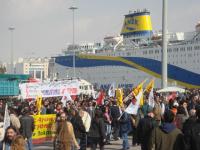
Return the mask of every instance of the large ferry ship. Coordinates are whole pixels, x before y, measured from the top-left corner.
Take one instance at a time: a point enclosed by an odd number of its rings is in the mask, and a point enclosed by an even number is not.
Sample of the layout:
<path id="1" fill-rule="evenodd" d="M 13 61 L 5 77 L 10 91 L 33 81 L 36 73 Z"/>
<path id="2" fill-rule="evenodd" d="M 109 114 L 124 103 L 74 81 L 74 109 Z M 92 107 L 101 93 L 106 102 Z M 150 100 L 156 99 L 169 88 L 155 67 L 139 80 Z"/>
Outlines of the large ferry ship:
<path id="1" fill-rule="evenodd" d="M 76 48 L 75 67 L 76 65 L 76 76 L 85 79 L 94 84 L 101 86 L 108 86 L 112 83 L 115 83 L 119 86 L 131 87 L 146 79 L 150 79 L 155 78 L 155 87 L 161 87 L 162 57 L 162 32 L 153 32 L 152 27 L 150 12 L 146 10 L 138 10 L 133 12 L 129 12 L 125 17 L 121 33 L 119 36 L 105 37 L 103 44 L 101 43 L 77 45 L 69 46 L 63 56 L 57 56 L 52 58 L 51 63 L 53 67 L 51 70 L 53 74 L 56 74 L 58 78 L 73 77 L 73 49 Z M 176 85 L 189 88 L 200 88 L 200 21 L 195 27 L 194 32 L 185 32 L 167 33 L 168 45 L 168 84 L 172 85 Z"/>

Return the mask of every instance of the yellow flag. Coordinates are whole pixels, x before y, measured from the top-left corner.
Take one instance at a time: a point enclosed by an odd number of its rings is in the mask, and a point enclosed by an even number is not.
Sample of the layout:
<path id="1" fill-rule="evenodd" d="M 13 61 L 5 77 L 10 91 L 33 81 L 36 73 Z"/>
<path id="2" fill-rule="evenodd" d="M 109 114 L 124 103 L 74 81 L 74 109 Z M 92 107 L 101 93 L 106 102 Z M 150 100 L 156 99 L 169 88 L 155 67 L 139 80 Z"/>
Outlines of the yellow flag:
<path id="1" fill-rule="evenodd" d="M 137 96 L 143 88 L 143 84 L 147 81 L 145 79 L 144 81 L 137 85 L 133 90 L 134 97 L 135 96 Z M 142 106 L 144 104 L 143 93 L 140 100 L 140 105 Z"/>
<path id="2" fill-rule="evenodd" d="M 152 89 L 153 87 L 154 89 L 154 79 L 152 79 L 146 87 L 146 92 L 150 93 Z"/>
<path id="3" fill-rule="evenodd" d="M 38 111 L 38 115 L 40 115 L 42 104 L 42 96 L 37 96 L 36 99 L 36 106 Z"/>
<path id="4" fill-rule="evenodd" d="M 121 89 L 116 89 L 116 94 L 117 104 L 118 106 L 123 107 L 123 90 Z"/>

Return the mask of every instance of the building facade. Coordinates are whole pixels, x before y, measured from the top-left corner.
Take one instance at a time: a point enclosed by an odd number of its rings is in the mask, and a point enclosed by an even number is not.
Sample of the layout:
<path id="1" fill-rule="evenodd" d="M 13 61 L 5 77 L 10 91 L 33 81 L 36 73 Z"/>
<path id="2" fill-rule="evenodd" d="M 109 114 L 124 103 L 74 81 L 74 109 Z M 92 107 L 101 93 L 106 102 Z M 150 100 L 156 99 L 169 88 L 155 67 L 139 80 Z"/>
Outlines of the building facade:
<path id="1" fill-rule="evenodd" d="M 47 80 L 49 76 L 49 58 L 20 58 L 15 64 L 15 74 L 25 74 L 29 75 L 33 78 L 41 80 Z"/>

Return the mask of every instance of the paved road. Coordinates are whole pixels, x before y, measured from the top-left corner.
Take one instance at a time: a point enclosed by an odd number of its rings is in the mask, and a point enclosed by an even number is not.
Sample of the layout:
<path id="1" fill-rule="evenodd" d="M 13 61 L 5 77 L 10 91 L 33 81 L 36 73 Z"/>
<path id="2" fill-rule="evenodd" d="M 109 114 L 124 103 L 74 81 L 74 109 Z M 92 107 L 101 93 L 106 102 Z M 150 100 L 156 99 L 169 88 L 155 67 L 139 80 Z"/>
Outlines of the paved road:
<path id="1" fill-rule="evenodd" d="M 113 144 L 111 145 L 107 145 L 105 146 L 105 150 L 120 150 L 122 147 L 122 140 L 118 140 L 120 141 L 114 141 L 110 142 Z M 53 150 L 52 145 L 52 143 L 47 143 L 39 146 L 35 146 L 34 149 L 35 150 Z M 139 146 L 134 146 L 136 147 L 130 147 L 130 150 L 141 150 Z M 131 146 L 131 142 L 129 139 L 129 143 Z M 89 150 L 91 149 L 86 149 Z"/>

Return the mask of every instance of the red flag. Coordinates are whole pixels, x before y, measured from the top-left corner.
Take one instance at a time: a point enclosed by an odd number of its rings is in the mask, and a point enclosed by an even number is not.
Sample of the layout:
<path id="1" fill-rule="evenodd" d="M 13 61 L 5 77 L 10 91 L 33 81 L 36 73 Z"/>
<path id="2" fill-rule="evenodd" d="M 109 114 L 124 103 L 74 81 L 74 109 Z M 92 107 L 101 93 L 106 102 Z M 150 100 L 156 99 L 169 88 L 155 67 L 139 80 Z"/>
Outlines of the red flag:
<path id="1" fill-rule="evenodd" d="M 102 91 L 100 91 L 98 95 L 97 101 L 97 105 L 103 105 L 104 101 L 104 92 Z"/>

